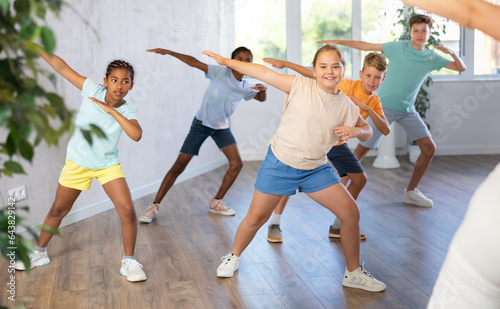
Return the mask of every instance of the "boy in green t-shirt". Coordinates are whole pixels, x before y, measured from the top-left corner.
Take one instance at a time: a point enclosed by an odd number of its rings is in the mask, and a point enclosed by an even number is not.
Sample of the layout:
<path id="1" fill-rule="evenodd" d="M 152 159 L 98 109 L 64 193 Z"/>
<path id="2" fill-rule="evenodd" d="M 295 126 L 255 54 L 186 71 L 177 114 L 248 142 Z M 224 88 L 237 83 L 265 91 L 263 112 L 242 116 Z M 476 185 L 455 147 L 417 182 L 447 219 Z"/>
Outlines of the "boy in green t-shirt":
<path id="1" fill-rule="evenodd" d="M 318 43 L 328 43 L 339 44 L 365 51 L 381 51 L 389 60 L 388 68 L 385 80 L 378 93 L 381 100 L 385 115 L 389 123 L 396 121 L 403 127 L 411 141 L 415 141 L 422 152 L 416 162 L 412 176 L 404 193 L 403 202 L 423 207 L 432 207 L 434 202 L 416 188 L 430 164 L 436 150 L 436 146 L 427 127 L 419 115 L 415 110 L 414 105 L 418 92 L 425 79 L 431 71 L 445 68 L 462 72 L 466 70 L 464 62 L 451 50 L 443 46 L 435 46 L 436 49 L 450 55 L 454 59 L 451 61 L 439 55 L 433 50 L 427 49 L 425 46 L 430 36 L 433 21 L 429 16 L 418 14 L 411 17 L 409 21 L 411 41 L 397 41 L 379 44 L 361 41 L 339 40 L 328 40 L 318 41 Z M 371 148 L 377 148 L 382 136 L 378 130 L 374 130 L 372 138 L 365 142 L 361 142 L 355 150 L 356 156 L 361 160 Z M 368 122 L 373 128 L 373 123 Z"/>

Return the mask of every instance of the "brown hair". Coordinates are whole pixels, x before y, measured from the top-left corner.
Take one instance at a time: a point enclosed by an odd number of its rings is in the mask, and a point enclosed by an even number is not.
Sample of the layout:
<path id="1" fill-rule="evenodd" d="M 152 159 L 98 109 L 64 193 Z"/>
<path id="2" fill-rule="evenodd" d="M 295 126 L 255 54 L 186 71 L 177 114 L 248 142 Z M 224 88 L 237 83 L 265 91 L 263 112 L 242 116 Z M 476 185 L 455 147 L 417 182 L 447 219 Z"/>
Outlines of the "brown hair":
<path id="1" fill-rule="evenodd" d="M 313 59 L 312 65 L 315 66 L 317 59 L 318 55 L 323 52 L 332 51 L 336 52 L 338 54 L 340 61 L 344 68 L 346 67 L 346 62 L 343 56 L 342 52 L 336 45 L 332 44 L 327 44 L 317 50 Z"/>
<path id="2" fill-rule="evenodd" d="M 385 72 L 387 69 L 387 65 L 386 58 L 383 54 L 374 52 L 370 52 L 372 53 L 367 54 L 364 59 L 362 71 L 363 69 L 364 71 L 365 67 L 373 67 L 377 69 L 377 70 L 381 72 Z"/>
<path id="3" fill-rule="evenodd" d="M 409 22 L 410 31 L 414 24 L 420 23 L 424 23 L 428 25 L 430 30 L 432 28 L 433 22 L 432 18 L 429 16 L 421 14 L 418 14 L 414 15 L 410 18 L 408 24 Z"/>

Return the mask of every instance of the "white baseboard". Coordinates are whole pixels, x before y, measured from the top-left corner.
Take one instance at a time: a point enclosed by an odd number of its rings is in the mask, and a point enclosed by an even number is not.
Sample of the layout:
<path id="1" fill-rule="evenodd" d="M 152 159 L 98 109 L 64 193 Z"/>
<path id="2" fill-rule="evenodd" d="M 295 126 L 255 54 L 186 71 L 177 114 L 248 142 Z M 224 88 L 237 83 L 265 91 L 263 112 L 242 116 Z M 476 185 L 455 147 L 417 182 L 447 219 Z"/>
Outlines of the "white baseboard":
<path id="1" fill-rule="evenodd" d="M 496 146 L 497 145 L 491 145 L 473 146 L 469 147 L 460 145 L 462 146 L 437 146 L 436 154 L 434 154 L 438 156 L 453 155 L 483 155 L 496 154 L 500 154 L 500 145 Z"/>
<path id="2" fill-rule="evenodd" d="M 59 228 L 61 228 L 88 218 L 111 209 L 115 207 L 107 197 L 106 199 L 92 204 L 90 205 L 81 207 L 74 211 L 71 211 L 63 220 Z M 175 184 L 179 183 L 203 174 L 227 164 L 227 159 L 223 157 L 216 160 L 197 167 L 196 168 L 186 169 L 176 180 Z M 156 193 L 163 179 L 160 179 L 144 186 L 137 188 L 131 190 L 132 199 L 135 200 L 143 197 L 147 195 Z M 23 227 L 19 227 L 16 232 L 29 239 L 32 237 L 27 233 L 27 229 Z M 44 223 L 42 221 L 31 226 L 32 229 L 39 230 L 35 227 Z"/>

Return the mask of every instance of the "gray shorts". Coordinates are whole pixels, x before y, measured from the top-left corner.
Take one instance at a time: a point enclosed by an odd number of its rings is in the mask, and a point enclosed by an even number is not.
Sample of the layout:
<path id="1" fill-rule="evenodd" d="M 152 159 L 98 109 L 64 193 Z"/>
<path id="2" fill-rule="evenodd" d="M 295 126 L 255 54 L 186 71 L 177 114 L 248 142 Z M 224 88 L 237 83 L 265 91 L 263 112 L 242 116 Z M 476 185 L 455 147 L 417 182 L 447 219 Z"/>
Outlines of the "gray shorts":
<path id="1" fill-rule="evenodd" d="M 405 113 L 383 108 L 384 113 L 387 120 L 390 124 L 395 121 L 402 126 L 406 133 L 410 141 L 415 141 L 422 138 L 431 136 L 430 132 L 426 125 L 417 112 Z M 364 142 L 360 142 L 360 145 L 372 149 L 377 148 L 383 135 L 379 130 L 377 130 L 371 118 L 371 116 L 367 121 L 373 130 L 373 135 L 368 141 Z"/>

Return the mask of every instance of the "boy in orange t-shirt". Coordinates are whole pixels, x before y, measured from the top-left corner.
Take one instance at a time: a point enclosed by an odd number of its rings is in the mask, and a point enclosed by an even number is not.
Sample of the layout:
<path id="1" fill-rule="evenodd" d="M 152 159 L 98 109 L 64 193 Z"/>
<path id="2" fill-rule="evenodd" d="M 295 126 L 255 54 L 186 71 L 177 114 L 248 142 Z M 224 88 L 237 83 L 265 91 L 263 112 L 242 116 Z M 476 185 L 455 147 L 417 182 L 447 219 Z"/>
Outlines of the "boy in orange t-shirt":
<path id="1" fill-rule="evenodd" d="M 387 68 L 386 58 L 383 54 L 372 52 L 365 57 L 362 70 L 360 72 L 360 80 L 352 80 L 343 78 L 336 88 L 350 97 L 355 104 L 359 106 L 361 116 L 365 119 L 370 117 L 378 130 L 386 136 L 390 131 L 389 125 L 384 115 L 380 99 L 374 92 L 379 87 L 385 76 L 385 72 Z M 350 179 L 351 181 L 347 189 L 352 197 L 356 200 L 367 181 L 367 177 L 357 157 L 348 146 L 345 140 L 341 140 L 338 144 L 331 148 L 327 156 L 338 172 L 342 182 L 346 186 Z M 281 215 L 290 196 L 284 196 L 276 208 L 270 223 L 268 231 L 268 242 L 282 242 L 282 235 L 280 227 L 280 223 Z M 302 66 L 287 61 L 270 58 L 263 58 L 275 68 L 289 68 L 309 78 L 313 78 L 312 70 Z M 340 238 L 340 220 L 336 218 L 329 231 L 329 237 L 336 238 Z M 366 239 L 365 235 L 361 234 L 361 239 Z"/>

